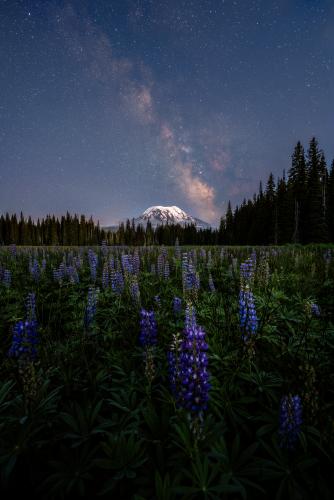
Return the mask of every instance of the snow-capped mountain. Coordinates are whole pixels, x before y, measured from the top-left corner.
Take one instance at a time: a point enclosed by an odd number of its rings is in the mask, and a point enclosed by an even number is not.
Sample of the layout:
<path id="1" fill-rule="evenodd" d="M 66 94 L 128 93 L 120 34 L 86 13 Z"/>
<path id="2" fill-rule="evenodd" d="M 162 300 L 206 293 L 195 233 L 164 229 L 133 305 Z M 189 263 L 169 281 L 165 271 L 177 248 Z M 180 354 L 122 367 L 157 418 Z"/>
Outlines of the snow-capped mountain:
<path id="1" fill-rule="evenodd" d="M 195 217 L 191 216 L 177 206 L 152 206 L 147 209 L 138 217 L 133 219 L 136 226 L 141 225 L 146 228 L 147 223 L 150 222 L 153 228 L 163 224 L 178 224 L 184 226 L 194 224 L 197 229 L 206 229 L 210 227 L 209 224 Z M 107 230 L 113 230 L 118 228 L 108 227 Z"/>

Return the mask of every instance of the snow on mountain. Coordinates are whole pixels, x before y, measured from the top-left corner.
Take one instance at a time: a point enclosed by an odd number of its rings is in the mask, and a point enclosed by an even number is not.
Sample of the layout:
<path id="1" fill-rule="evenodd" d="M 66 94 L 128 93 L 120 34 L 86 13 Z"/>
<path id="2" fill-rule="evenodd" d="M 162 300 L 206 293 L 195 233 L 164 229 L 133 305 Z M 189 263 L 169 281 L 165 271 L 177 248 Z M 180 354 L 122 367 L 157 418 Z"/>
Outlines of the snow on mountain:
<path id="1" fill-rule="evenodd" d="M 142 215 L 135 219 L 135 224 L 138 225 L 140 224 L 146 226 L 147 222 L 149 221 L 153 227 L 163 224 L 179 224 L 183 226 L 193 224 L 199 229 L 202 229 L 210 227 L 207 223 L 187 214 L 185 211 L 176 206 L 153 206 L 145 210 Z"/>
<path id="2" fill-rule="evenodd" d="M 154 228 L 159 225 L 166 224 L 179 224 L 183 226 L 193 224 L 195 225 L 197 229 L 206 229 L 210 227 L 209 224 L 195 217 L 191 216 L 177 206 L 153 206 L 148 208 L 138 217 L 133 219 L 136 226 L 141 225 L 145 227 L 149 221 Z M 104 229 L 111 230 L 117 229 L 117 227 L 108 227 Z"/>

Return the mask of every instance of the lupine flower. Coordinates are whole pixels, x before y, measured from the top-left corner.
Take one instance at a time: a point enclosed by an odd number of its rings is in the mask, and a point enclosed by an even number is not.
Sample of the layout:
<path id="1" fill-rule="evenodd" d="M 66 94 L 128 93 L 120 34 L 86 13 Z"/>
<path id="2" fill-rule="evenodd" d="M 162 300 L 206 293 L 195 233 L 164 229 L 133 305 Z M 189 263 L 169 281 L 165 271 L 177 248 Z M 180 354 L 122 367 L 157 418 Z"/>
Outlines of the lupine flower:
<path id="1" fill-rule="evenodd" d="M 35 258 L 33 262 L 30 266 L 30 271 L 31 275 L 36 282 L 39 281 L 40 275 L 40 270 L 38 262 L 36 258 Z"/>
<path id="2" fill-rule="evenodd" d="M 95 317 L 97 305 L 98 295 L 99 291 L 98 287 L 97 289 L 90 287 L 88 291 L 88 296 L 87 303 L 85 311 L 84 324 L 86 329 L 88 329 L 91 325 L 92 324 Z"/>
<path id="3" fill-rule="evenodd" d="M 205 332 L 198 324 L 184 329 L 182 340 L 175 338 L 169 356 L 169 370 L 171 387 L 178 406 L 187 410 L 194 416 L 200 416 L 207 407 L 210 386 L 209 379 L 209 374 L 207 370 L 208 362 L 207 352 L 208 346 L 205 340 Z"/>
<path id="4" fill-rule="evenodd" d="M 139 274 L 140 266 L 140 258 L 137 248 L 134 253 L 133 260 L 133 270 L 135 274 Z"/>
<path id="5" fill-rule="evenodd" d="M 165 260 L 164 256 L 162 253 L 158 255 L 157 264 L 157 272 L 160 277 L 162 277 L 164 272 L 164 268 Z"/>
<path id="6" fill-rule="evenodd" d="M 194 306 L 190 304 L 187 304 L 185 314 L 185 329 L 188 329 L 192 327 L 196 326 L 197 322 L 196 321 L 196 312 Z"/>
<path id="7" fill-rule="evenodd" d="M 165 262 L 164 271 L 164 279 L 167 280 L 169 278 L 170 274 L 170 268 L 168 260 Z"/>
<path id="8" fill-rule="evenodd" d="M 158 307 L 162 306 L 161 305 L 161 300 L 159 295 L 156 295 L 154 298 L 154 300 Z"/>
<path id="9" fill-rule="evenodd" d="M 143 308 L 140 312 L 141 319 L 140 322 L 140 329 L 141 327 L 139 340 L 141 347 L 148 347 L 153 346 L 157 344 L 157 326 L 155 318 L 154 311 L 148 311 Z"/>
<path id="10" fill-rule="evenodd" d="M 26 304 L 27 317 L 29 321 L 36 320 L 36 297 L 34 292 L 30 292 L 27 297 Z"/>
<path id="11" fill-rule="evenodd" d="M 182 299 L 178 297 L 174 297 L 173 300 L 173 310 L 175 315 L 177 316 L 181 313 L 182 305 Z"/>
<path id="12" fill-rule="evenodd" d="M 109 284 L 109 275 L 108 264 L 105 264 L 103 268 L 102 277 L 102 284 L 103 288 L 107 288 Z"/>
<path id="13" fill-rule="evenodd" d="M 26 360 L 33 361 L 37 356 L 37 347 L 38 342 L 37 327 L 37 320 L 27 320 L 25 321 L 19 321 L 14 325 L 13 330 L 12 344 L 8 352 L 8 356 Z"/>
<path id="14" fill-rule="evenodd" d="M 239 297 L 239 307 L 240 325 L 243 332 L 242 337 L 246 343 L 249 339 L 251 334 L 255 334 L 257 332 L 258 322 L 253 294 L 250 290 L 246 288 L 245 290 L 241 289 Z"/>
<path id="15" fill-rule="evenodd" d="M 120 271 L 111 270 L 110 273 L 110 281 L 113 292 L 117 293 L 119 295 L 121 294 L 124 288 L 124 280 L 122 272 Z"/>
<path id="16" fill-rule="evenodd" d="M 330 249 L 327 249 L 324 253 L 324 259 L 326 263 L 327 267 L 329 265 L 332 259 L 332 253 Z"/>
<path id="17" fill-rule="evenodd" d="M 241 286 L 244 287 L 252 282 L 254 275 L 254 263 L 252 259 L 248 258 L 245 262 L 241 263 L 240 268 L 240 274 Z"/>
<path id="18" fill-rule="evenodd" d="M 115 261 L 113 256 L 111 256 L 109 260 L 109 269 L 110 271 L 114 271 L 115 269 Z"/>
<path id="19" fill-rule="evenodd" d="M 98 262 L 98 258 L 97 256 L 92 249 L 89 249 L 88 252 L 88 256 L 90 271 L 92 281 L 96 281 L 97 266 Z"/>
<path id="20" fill-rule="evenodd" d="M 123 254 L 121 257 L 123 272 L 126 274 L 132 274 L 134 273 L 133 264 L 133 259 L 131 255 L 129 255 Z"/>
<path id="21" fill-rule="evenodd" d="M 11 271 L 7 269 L 6 268 L 3 272 L 3 276 L 2 280 L 4 284 L 7 288 L 10 288 L 12 279 Z"/>
<path id="22" fill-rule="evenodd" d="M 180 376 L 181 371 L 180 366 L 180 355 L 181 351 L 182 339 L 183 338 L 181 333 L 176 333 L 172 335 L 173 339 L 170 347 L 170 351 L 167 352 L 168 369 L 169 379 L 170 386 L 172 394 L 175 400 L 178 401 L 180 390 L 180 383 L 181 385 Z"/>
<path id="23" fill-rule="evenodd" d="M 78 284 L 80 280 L 79 281 L 79 276 L 76 267 L 72 265 L 71 265 L 66 268 L 66 273 L 69 279 L 70 283 L 74 284 Z"/>
<path id="24" fill-rule="evenodd" d="M 199 276 L 194 267 L 192 263 L 193 262 L 187 262 L 183 261 L 182 265 L 183 269 L 182 268 L 183 287 L 185 294 L 194 293 L 196 294 L 200 287 L 200 285 Z"/>
<path id="25" fill-rule="evenodd" d="M 316 303 L 312 303 L 311 306 L 311 312 L 314 316 L 319 317 L 321 313 L 320 314 L 320 309 L 318 305 Z"/>
<path id="26" fill-rule="evenodd" d="M 299 395 L 295 395 L 293 396 L 291 395 L 285 396 L 281 399 L 280 408 L 280 424 L 279 431 L 281 442 L 281 447 L 288 449 L 294 449 L 300 433 L 300 427 L 302 423 L 302 406 L 301 399 Z"/>

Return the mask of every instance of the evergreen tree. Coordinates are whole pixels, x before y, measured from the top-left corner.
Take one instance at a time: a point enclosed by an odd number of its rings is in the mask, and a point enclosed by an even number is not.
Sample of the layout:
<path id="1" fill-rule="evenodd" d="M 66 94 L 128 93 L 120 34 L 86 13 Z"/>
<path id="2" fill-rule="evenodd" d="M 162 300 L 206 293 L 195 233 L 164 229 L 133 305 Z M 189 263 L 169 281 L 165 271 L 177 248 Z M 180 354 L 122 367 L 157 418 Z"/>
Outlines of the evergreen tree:
<path id="1" fill-rule="evenodd" d="M 291 232 L 291 238 L 292 242 L 297 243 L 301 242 L 305 240 L 305 205 L 307 197 L 306 190 L 306 183 L 307 179 L 306 172 L 306 163 L 303 145 L 298 141 L 293 154 L 291 167 L 288 173 L 289 206 L 291 219 L 294 225 L 287 228 L 287 232 Z"/>
<path id="2" fill-rule="evenodd" d="M 325 160 L 323 154 L 319 149 L 317 140 L 313 137 L 310 142 L 308 153 L 308 167 L 307 190 L 307 242 L 326 242 L 329 238 L 324 206 L 324 172 L 326 168 Z"/>

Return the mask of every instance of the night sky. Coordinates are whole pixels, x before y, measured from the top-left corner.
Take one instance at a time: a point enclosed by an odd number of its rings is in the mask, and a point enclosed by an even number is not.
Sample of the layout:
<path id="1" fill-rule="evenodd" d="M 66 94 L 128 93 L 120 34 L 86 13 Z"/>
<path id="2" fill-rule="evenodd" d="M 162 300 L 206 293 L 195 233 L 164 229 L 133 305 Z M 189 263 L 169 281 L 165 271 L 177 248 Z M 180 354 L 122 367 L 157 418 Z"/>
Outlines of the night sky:
<path id="1" fill-rule="evenodd" d="M 306 148 L 310 137 L 316 135 L 329 163 L 334 156 L 334 0 L 104 0 L 58 1 L 0 0 L 0 212 L 22 212 L 35 218 L 51 213 L 58 215 L 68 212 L 91 215 L 103 224 L 117 223 L 121 219 L 138 215 L 151 205 L 176 205 L 193 215 L 216 224 L 225 210 L 229 199 L 235 204 L 252 195 L 262 178 L 265 183 L 271 170 L 277 176 L 290 167 L 290 159 L 295 143 L 300 139 Z"/>

